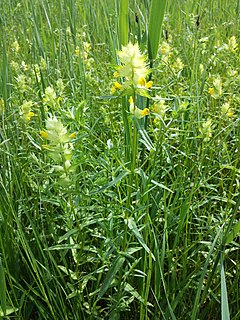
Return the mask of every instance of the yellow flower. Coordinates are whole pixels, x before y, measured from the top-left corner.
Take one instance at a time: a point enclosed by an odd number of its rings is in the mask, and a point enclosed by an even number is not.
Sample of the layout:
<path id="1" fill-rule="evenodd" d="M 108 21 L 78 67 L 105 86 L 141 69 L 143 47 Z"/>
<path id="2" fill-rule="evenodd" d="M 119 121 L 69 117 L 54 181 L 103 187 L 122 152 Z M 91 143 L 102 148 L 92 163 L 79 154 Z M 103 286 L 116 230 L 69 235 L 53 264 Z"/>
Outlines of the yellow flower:
<path id="1" fill-rule="evenodd" d="M 119 76 L 125 78 L 126 80 L 124 87 L 129 87 L 133 86 L 137 87 L 139 83 L 140 80 L 141 83 L 141 79 L 145 79 L 150 72 L 150 71 L 147 67 L 146 62 L 146 58 L 140 51 L 139 47 L 137 43 L 133 45 L 131 42 L 126 46 L 123 46 L 121 51 L 118 51 L 118 55 L 122 65 L 117 68 L 117 73 L 118 71 Z"/>
<path id="2" fill-rule="evenodd" d="M 113 86 L 111 89 L 111 94 L 114 94 L 116 92 L 116 88 Z"/>
<path id="3" fill-rule="evenodd" d="M 76 132 L 73 132 L 73 133 L 69 135 L 69 138 L 73 139 L 76 138 Z"/>
<path id="4" fill-rule="evenodd" d="M 29 122 L 31 119 L 35 114 L 31 111 L 31 106 L 32 108 L 33 102 L 31 101 L 24 101 L 24 102 L 20 108 L 20 114 L 23 119 L 27 122 Z"/>
<path id="5" fill-rule="evenodd" d="M 119 91 L 122 87 L 122 85 L 120 83 L 116 82 L 114 82 L 114 86 L 116 90 L 117 88 Z"/>
<path id="6" fill-rule="evenodd" d="M 146 116 L 150 113 L 148 108 L 140 109 L 136 106 L 134 104 L 132 96 L 129 98 L 130 108 L 130 113 L 134 115 L 137 119 L 140 119 Z"/>
<path id="7" fill-rule="evenodd" d="M 221 111 L 223 115 L 229 117 L 227 118 L 232 118 L 234 115 L 233 109 L 230 107 L 230 103 L 227 102 L 225 103 L 221 106 Z"/>
<path id="8" fill-rule="evenodd" d="M 148 81 L 145 86 L 146 88 L 150 89 L 152 87 L 153 83 L 153 81 Z"/>
<path id="9" fill-rule="evenodd" d="M 40 134 L 42 138 L 47 139 L 48 137 L 48 133 L 44 131 L 40 131 Z"/>
<path id="10" fill-rule="evenodd" d="M 20 46 L 17 40 L 13 42 L 12 47 L 13 51 L 17 53 L 19 52 L 20 48 Z"/>
<path id="11" fill-rule="evenodd" d="M 229 51 L 233 52 L 238 50 L 238 44 L 235 36 L 232 36 L 228 41 L 228 46 L 227 46 Z"/>
<path id="12" fill-rule="evenodd" d="M 212 97 L 214 94 L 214 88 L 210 87 L 208 90 L 208 92 Z"/>
<path id="13" fill-rule="evenodd" d="M 161 54 L 167 56 L 171 53 L 171 47 L 167 42 L 163 42 L 160 49 Z"/>
<path id="14" fill-rule="evenodd" d="M 68 142 L 70 138 L 67 132 L 67 130 L 63 125 L 60 120 L 50 114 L 46 121 L 46 131 L 41 131 L 40 134 L 42 137 L 48 139 L 52 145 L 57 145 L 59 144 Z"/>
<path id="15" fill-rule="evenodd" d="M 146 83 L 145 77 L 144 79 L 143 77 L 138 80 L 138 84 L 143 87 L 145 87 Z"/>
<path id="16" fill-rule="evenodd" d="M 138 84 L 142 87 L 147 88 L 145 89 L 150 89 L 152 86 L 153 82 L 151 81 L 146 82 L 146 79 L 144 78 L 140 78 L 138 82 Z"/>
<path id="17" fill-rule="evenodd" d="M 35 114 L 31 111 L 25 116 L 26 123 L 27 121 L 28 123 Z"/>
<path id="18" fill-rule="evenodd" d="M 150 114 L 150 112 L 148 108 L 144 108 L 143 111 L 142 109 L 140 115 L 141 113 L 141 117 L 142 117 L 146 116 Z"/>
<path id="19" fill-rule="evenodd" d="M 173 68 L 175 72 L 179 72 L 180 71 L 184 68 L 184 64 L 182 62 L 180 58 L 177 58 L 175 62 L 173 64 Z"/>
<path id="20" fill-rule="evenodd" d="M 119 74 L 116 70 L 113 74 L 113 75 L 114 78 L 118 78 L 119 76 Z"/>

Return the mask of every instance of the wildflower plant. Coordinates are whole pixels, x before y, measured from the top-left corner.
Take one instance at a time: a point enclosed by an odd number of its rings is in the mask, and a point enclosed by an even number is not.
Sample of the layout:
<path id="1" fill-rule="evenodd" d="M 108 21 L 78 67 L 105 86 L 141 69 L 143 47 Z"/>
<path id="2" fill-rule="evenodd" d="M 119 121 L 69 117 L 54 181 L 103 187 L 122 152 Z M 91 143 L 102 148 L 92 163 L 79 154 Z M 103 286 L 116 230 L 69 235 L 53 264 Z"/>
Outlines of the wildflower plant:
<path id="1" fill-rule="evenodd" d="M 122 83 L 115 81 L 112 90 L 112 94 L 118 92 L 122 95 L 132 95 L 137 94 L 141 96 L 149 97 L 148 91 L 152 86 L 152 81 L 146 81 L 147 77 L 151 72 L 146 63 L 146 58 L 140 51 L 138 44 L 134 44 L 130 43 L 122 47 L 122 50 L 118 51 L 118 55 L 121 65 L 116 67 L 116 71 L 114 74 L 115 79 L 122 78 Z"/>
<path id="2" fill-rule="evenodd" d="M 63 182 L 68 183 L 69 181 L 69 173 L 75 171 L 72 164 L 73 150 L 73 144 L 69 141 L 76 137 L 76 133 L 69 134 L 67 130 L 63 125 L 61 121 L 57 119 L 56 115 L 49 114 L 49 115 L 46 121 L 46 129 L 41 131 L 40 130 L 40 134 L 43 139 L 48 141 L 48 144 L 43 144 L 42 148 L 48 151 L 49 156 L 53 159 L 54 163 L 53 168 L 55 172 L 59 173 L 59 177 Z"/>

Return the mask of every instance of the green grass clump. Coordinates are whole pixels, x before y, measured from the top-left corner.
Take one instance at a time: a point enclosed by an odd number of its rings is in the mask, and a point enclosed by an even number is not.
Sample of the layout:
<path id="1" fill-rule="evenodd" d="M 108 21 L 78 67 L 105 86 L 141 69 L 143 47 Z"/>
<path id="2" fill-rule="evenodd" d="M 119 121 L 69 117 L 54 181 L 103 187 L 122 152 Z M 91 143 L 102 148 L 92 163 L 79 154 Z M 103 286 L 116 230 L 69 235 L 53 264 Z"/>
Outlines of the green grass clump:
<path id="1" fill-rule="evenodd" d="M 237 320 L 239 316 L 239 230 L 239 152 L 240 148 L 239 113 L 239 1 L 167 1 L 162 26 L 155 21 L 153 8 L 164 6 L 162 1 L 73 1 L 67 0 L 15 1 L 5 0 L 1 2 L 0 27 L 1 36 L 0 55 L 0 318 L 24 320 L 37 319 L 141 319 L 182 319 L 201 320 L 210 319 Z M 140 79 L 141 84 L 124 87 L 124 77 L 117 80 L 113 76 L 114 71 L 121 69 L 119 50 L 130 42 L 138 45 L 152 70 L 147 79 Z M 133 96 L 134 110 L 129 109 L 129 96 Z M 148 117 L 137 116 L 136 110 L 141 114 L 144 109 Z"/>

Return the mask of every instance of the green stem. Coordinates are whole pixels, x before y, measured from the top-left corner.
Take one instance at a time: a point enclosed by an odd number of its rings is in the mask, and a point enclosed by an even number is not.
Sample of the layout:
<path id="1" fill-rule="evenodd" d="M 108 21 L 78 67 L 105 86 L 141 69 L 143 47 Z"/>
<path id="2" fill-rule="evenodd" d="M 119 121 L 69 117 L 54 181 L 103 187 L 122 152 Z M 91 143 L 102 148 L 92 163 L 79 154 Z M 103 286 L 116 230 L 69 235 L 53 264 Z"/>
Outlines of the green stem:
<path id="1" fill-rule="evenodd" d="M 133 189 L 134 179 L 134 174 L 136 166 L 137 160 L 137 151 L 138 147 L 137 142 L 137 129 L 136 124 L 133 124 L 132 133 L 132 144 L 131 163 L 131 172 L 129 182 L 128 199 L 128 203 L 126 204 L 130 205 L 130 201 L 131 195 Z M 133 96 L 134 108 L 136 105 L 136 95 L 134 91 Z"/>

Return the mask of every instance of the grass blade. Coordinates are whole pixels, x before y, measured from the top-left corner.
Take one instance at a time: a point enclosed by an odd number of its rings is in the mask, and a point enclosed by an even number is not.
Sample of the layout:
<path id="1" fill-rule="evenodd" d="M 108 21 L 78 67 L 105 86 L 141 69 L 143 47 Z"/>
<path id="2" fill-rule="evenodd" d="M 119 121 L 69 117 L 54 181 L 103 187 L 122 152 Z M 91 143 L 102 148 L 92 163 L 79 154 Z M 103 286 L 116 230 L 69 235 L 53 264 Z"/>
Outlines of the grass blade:
<path id="1" fill-rule="evenodd" d="M 133 218 L 131 217 L 132 218 L 126 219 L 126 222 L 129 228 L 136 237 L 139 242 L 146 251 L 147 253 L 152 255 L 152 257 L 154 260 L 155 262 L 155 258 L 153 254 L 149 248 L 146 244 L 138 229 L 138 228 Z"/>
<path id="2" fill-rule="evenodd" d="M 222 257 L 220 262 L 221 274 L 221 312 L 222 316 L 221 319 L 224 320 L 230 320 L 230 316 L 228 302 L 228 298 L 226 282 L 224 268 L 223 260 Z"/>
<path id="3" fill-rule="evenodd" d="M 0 295 L 1 309 L 2 309 L 4 316 L 6 313 L 6 288 L 5 275 L 1 259 L 0 257 Z"/>
<path id="4" fill-rule="evenodd" d="M 150 12 L 150 16 L 148 34 L 148 56 L 150 60 L 154 60 L 156 58 L 158 50 L 161 33 L 164 14 L 167 0 L 152 0 L 152 3 Z"/>
<path id="5" fill-rule="evenodd" d="M 126 176 L 130 173 L 129 172 L 124 170 L 124 171 L 120 174 L 114 179 L 97 190 L 90 193 L 93 194 L 94 194 L 105 191 L 107 189 L 115 185 L 120 181 Z"/>
<path id="6" fill-rule="evenodd" d="M 129 3 L 128 0 L 121 0 L 120 2 L 120 6 L 119 23 L 119 43 L 121 48 L 122 44 L 124 46 L 126 46 L 128 42 L 128 28 L 129 24 L 128 17 L 128 7 Z"/>

